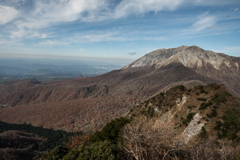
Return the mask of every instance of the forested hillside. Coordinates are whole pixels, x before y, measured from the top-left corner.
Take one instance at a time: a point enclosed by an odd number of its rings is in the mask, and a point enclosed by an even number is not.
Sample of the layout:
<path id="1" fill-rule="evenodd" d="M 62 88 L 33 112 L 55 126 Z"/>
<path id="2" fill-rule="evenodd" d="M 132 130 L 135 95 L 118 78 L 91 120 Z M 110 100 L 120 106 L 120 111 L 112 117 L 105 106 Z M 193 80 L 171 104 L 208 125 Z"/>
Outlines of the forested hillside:
<path id="1" fill-rule="evenodd" d="M 194 87 L 188 88 L 182 85 L 174 87 L 164 93 L 159 94 L 134 106 L 125 118 L 121 118 L 113 120 L 105 125 L 101 131 L 87 136 L 79 136 L 74 138 L 65 146 L 59 146 L 55 148 L 49 153 L 42 156 L 43 160 L 55 159 L 54 156 L 65 160 L 69 159 L 73 160 L 106 159 L 134 160 L 143 159 L 167 159 L 191 160 L 195 159 L 234 160 L 240 158 L 240 103 L 239 99 L 228 92 L 224 86 L 219 84 L 210 84 L 205 86 L 199 85 Z"/>

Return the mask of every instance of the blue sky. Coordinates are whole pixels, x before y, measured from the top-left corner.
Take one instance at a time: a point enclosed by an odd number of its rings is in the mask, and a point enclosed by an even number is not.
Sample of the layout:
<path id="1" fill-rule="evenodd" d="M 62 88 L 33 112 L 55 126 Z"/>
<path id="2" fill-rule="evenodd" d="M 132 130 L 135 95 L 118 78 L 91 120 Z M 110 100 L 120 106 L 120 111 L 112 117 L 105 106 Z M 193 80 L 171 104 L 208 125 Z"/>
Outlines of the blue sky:
<path id="1" fill-rule="evenodd" d="M 156 49 L 178 47 L 182 45 L 196 45 L 204 49 L 220 52 L 230 55 L 240 57 L 240 0 L 0 0 L 0 56 L 54 57 L 88 57 L 112 59 L 133 60 L 138 58 Z"/>

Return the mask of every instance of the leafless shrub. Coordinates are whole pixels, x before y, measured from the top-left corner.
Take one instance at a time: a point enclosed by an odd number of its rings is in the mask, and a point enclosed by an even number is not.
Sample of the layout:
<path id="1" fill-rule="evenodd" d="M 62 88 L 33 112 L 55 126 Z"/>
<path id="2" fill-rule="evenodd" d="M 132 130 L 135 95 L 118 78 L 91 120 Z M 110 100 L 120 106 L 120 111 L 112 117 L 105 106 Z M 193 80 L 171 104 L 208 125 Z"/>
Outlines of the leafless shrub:
<path id="1" fill-rule="evenodd" d="M 186 148 L 191 152 L 191 159 L 209 160 L 235 160 L 237 155 L 237 154 L 236 150 L 230 149 L 230 147 L 226 147 L 224 144 L 224 142 L 219 142 L 219 144 L 216 144 L 214 141 L 210 140 L 205 140 L 201 142 L 199 142 L 201 143 L 190 148 Z"/>
<path id="2" fill-rule="evenodd" d="M 177 146 L 173 145 L 174 143 L 173 136 L 174 138 L 175 133 L 171 126 L 166 124 L 156 125 L 154 121 L 152 120 L 145 120 L 147 119 L 127 125 L 124 129 L 123 128 L 122 134 L 124 141 L 124 153 L 129 160 L 135 159 L 138 160 L 155 160 L 162 159 L 164 160 L 176 158 L 180 156 L 180 154 L 185 153 Z"/>
<path id="3" fill-rule="evenodd" d="M 163 123 L 155 125 L 157 123 L 152 120 L 143 119 L 143 120 L 136 121 L 124 127 L 122 131 L 123 143 L 123 150 L 121 151 L 120 158 L 126 160 L 188 160 L 235 160 L 237 155 L 238 155 L 236 151 L 225 146 L 223 142 L 219 142 L 218 144 L 212 140 L 209 139 L 205 140 L 197 140 L 194 145 L 192 144 L 184 145 L 186 144 L 178 145 L 175 144 L 180 144 L 181 140 L 176 141 L 176 134 L 173 129 L 172 125 Z"/>

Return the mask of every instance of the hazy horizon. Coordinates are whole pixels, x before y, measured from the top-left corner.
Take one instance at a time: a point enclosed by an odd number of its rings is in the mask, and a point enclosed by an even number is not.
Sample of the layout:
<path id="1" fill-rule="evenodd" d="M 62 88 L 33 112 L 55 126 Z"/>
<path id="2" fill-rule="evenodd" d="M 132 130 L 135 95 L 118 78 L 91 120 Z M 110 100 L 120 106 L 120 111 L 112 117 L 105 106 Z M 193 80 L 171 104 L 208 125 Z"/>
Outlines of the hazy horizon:
<path id="1" fill-rule="evenodd" d="M 49 56 L 47 57 L 20 57 L 12 56 L 14 57 L 8 56 L 4 57 L 4 58 L 0 56 L 0 83 L 6 80 L 13 79 L 24 79 L 35 78 L 41 81 L 52 80 L 75 78 L 81 76 L 81 77 L 90 76 L 94 76 L 102 74 L 109 72 L 113 70 L 119 69 L 132 62 L 130 59 L 129 61 L 116 59 L 115 60 L 111 59 L 89 58 L 75 58 L 57 57 L 59 58 Z"/>

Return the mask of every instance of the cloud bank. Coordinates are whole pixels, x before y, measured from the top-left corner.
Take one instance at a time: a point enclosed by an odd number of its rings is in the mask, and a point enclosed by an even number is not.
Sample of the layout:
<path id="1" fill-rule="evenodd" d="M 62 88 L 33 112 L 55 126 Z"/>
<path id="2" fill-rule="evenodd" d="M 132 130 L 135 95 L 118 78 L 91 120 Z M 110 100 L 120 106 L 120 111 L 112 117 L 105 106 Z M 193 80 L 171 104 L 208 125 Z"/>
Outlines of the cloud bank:
<path id="1" fill-rule="evenodd" d="M 239 4 L 238 0 L 219 1 L 219 0 L 176 0 L 123 0 L 119 1 L 113 0 L 34 0 L 36 1 L 28 0 L 2 0 L 0 3 L 0 29 L 5 29 L 4 33 L 0 32 L 0 36 L 5 37 L 5 39 L 45 39 L 53 37 L 56 30 L 53 31 L 43 30 L 55 26 L 75 23 L 81 25 L 81 23 L 90 22 L 94 23 L 98 22 L 102 22 L 110 20 L 115 21 L 113 20 L 123 19 L 133 15 L 143 15 L 153 11 L 155 13 L 163 11 L 174 11 L 187 6 L 213 6 L 231 4 Z M 188 31 L 197 32 L 204 30 L 218 23 L 217 17 L 204 12 L 190 28 Z M 109 41 L 114 40 L 123 41 L 127 38 L 115 37 L 119 35 L 115 33 L 106 33 L 104 34 L 96 34 L 82 35 L 78 38 L 72 36 L 72 41 L 87 41 L 93 42 L 96 41 Z M 41 45 L 68 44 L 64 42 L 58 43 L 57 42 L 48 40 L 40 43 Z M 128 40 L 133 40 L 137 38 L 131 38 Z M 237 13 L 238 8 L 234 9 Z M 159 36 L 154 38 L 158 40 Z M 161 36 L 160 39 L 164 39 Z M 2 42 L 4 42 L 3 38 Z"/>

